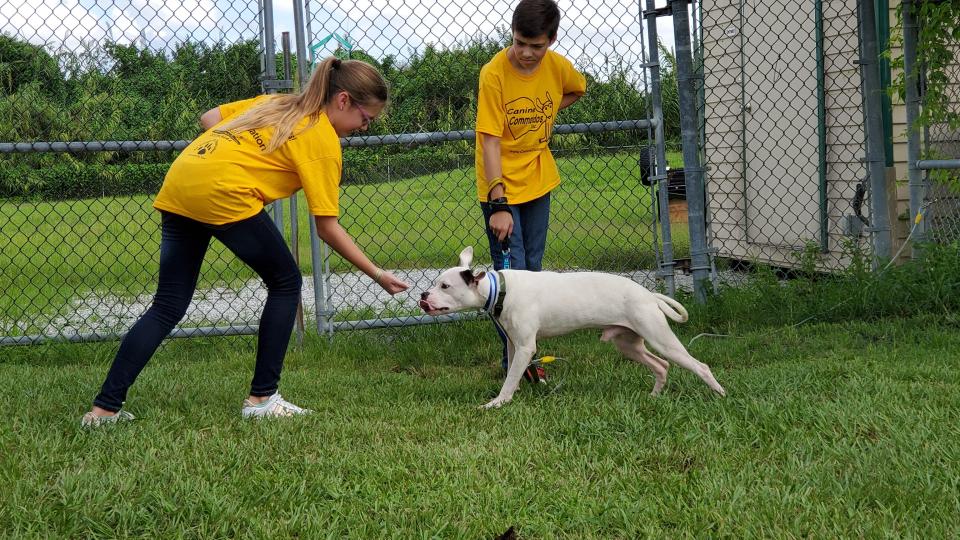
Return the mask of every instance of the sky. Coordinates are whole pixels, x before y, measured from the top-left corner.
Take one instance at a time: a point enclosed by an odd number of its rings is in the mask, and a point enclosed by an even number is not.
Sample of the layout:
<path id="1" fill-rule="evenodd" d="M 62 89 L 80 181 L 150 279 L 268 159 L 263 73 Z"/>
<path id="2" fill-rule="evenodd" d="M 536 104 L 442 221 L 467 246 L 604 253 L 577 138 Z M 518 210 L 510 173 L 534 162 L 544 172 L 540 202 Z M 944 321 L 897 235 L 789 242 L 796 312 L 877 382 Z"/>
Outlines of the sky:
<path id="1" fill-rule="evenodd" d="M 182 40 L 211 41 L 255 38 L 259 33 L 258 0 L 1 0 L 0 32 L 46 46 L 52 52 L 65 49 L 76 51 L 109 39 L 117 42 L 146 44 L 155 49 L 170 48 Z M 508 26 L 514 0 L 357 0 L 349 2 L 306 0 L 310 32 L 308 46 L 335 32 L 346 37 L 376 59 L 392 53 L 400 62 L 429 43 L 445 46 L 479 35 L 496 35 L 496 28 Z M 565 55 L 579 67 L 602 77 L 604 70 L 610 68 L 607 58 L 623 58 L 639 74 L 641 59 L 641 27 L 636 0 L 559 0 L 563 15 L 555 50 Z M 274 0 L 275 33 L 278 45 L 281 32 L 290 31 L 293 36 L 293 0 Z M 658 22 L 658 30 L 668 47 L 672 47 L 672 24 L 666 17 Z M 332 41 L 316 54 L 326 56 L 336 47 Z"/>

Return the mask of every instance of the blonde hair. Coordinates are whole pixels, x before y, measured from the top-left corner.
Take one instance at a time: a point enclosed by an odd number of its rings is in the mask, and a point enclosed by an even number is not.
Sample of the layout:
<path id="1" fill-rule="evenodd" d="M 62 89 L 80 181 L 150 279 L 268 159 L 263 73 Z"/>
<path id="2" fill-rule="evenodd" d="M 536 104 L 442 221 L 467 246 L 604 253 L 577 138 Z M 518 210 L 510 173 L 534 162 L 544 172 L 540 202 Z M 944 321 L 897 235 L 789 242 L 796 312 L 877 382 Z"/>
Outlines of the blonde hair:
<path id="1" fill-rule="evenodd" d="M 309 118 L 308 128 L 319 119 L 324 107 L 341 91 L 347 92 L 351 99 L 362 106 L 386 103 L 389 96 L 388 85 L 376 68 L 361 60 L 342 60 L 329 56 L 315 69 L 306 86 L 300 93 L 276 95 L 253 107 L 236 118 L 224 124 L 220 129 L 232 132 L 238 132 L 268 126 L 274 127 L 274 133 L 266 149 L 267 153 L 273 152 L 284 144 L 293 134 L 293 129 L 305 117 Z"/>

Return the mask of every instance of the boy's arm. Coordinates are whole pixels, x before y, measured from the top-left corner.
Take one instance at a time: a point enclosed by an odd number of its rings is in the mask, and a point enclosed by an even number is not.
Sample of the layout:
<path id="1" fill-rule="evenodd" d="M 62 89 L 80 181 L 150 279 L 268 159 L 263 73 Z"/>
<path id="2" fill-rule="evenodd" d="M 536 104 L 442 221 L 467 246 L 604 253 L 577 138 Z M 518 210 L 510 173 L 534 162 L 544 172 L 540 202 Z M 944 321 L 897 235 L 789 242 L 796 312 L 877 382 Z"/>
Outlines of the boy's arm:
<path id="1" fill-rule="evenodd" d="M 502 180 L 494 185 L 492 189 L 489 188 L 491 181 L 502 177 L 502 166 L 500 150 L 501 138 L 486 133 L 482 133 L 483 141 L 483 160 L 488 188 L 488 202 L 505 196 L 505 190 Z M 490 216 L 488 226 L 500 242 L 512 235 L 514 223 L 512 213 L 508 211 L 497 211 Z"/>
<path id="2" fill-rule="evenodd" d="M 563 83 L 563 94 L 558 109 L 558 111 L 570 106 L 582 97 L 586 93 L 587 83 L 585 76 L 577 70 L 574 67 L 567 59 L 563 58 L 561 63 L 563 75 L 561 75 Z"/>
<path id="3" fill-rule="evenodd" d="M 501 138 L 493 135 L 482 133 L 483 141 L 483 160 L 486 176 L 486 180 L 489 184 L 491 180 L 502 177 L 502 167 L 500 150 Z M 502 182 L 490 189 L 488 188 L 488 200 L 495 199 L 504 196 L 505 191 Z"/>
<path id="4" fill-rule="evenodd" d="M 568 93 L 563 95 L 559 106 L 557 110 L 561 110 L 571 105 L 581 98 L 585 93 Z"/>

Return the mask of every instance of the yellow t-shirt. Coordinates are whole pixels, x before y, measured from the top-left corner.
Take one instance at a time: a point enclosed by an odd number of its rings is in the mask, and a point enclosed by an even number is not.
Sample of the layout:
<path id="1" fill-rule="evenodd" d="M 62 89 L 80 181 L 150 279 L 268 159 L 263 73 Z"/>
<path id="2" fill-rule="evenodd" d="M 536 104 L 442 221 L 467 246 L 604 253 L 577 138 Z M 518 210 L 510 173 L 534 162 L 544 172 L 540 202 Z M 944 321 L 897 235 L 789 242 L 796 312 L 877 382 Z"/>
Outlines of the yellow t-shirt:
<path id="1" fill-rule="evenodd" d="M 528 76 L 520 73 L 511 65 L 505 48 L 482 68 L 480 73 L 476 128 L 476 152 L 477 190 L 480 201 L 486 201 L 488 183 L 483 162 L 482 133 L 500 137 L 502 173 L 507 200 L 511 204 L 520 204 L 539 198 L 554 189 L 560 182 L 558 169 L 548 146 L 556 113 L 564 94 L 586 92 L 586 80 L 565 57 L 551 50 L 547 51 L 536 71 Z"/>
<path id="2" fill-rule="evenodd" d="M 322 114 L 312 126 L 307 127 L 309 120 L 305 117 L 293 131 L 294 135 L 274 152 L 267 154 L 265 149 L 273 131 L 272 127 L 252 129 L 235 135 L 218 129 L 223 123 L 271 96 L 260 96 L 256 98 L 221 105 L 219 109 L 223 120 L 193 141 L 174 161 L 153 204 L 155 208 L 185 216 L 201 222 L 216 225 L 234 222 L 254 216 L 268 203 L 289 196 L 303 188 L 311 214 L 318 216 L 339 216 L 339 186 L 342 170 L 342 152 L 339 138 L 326 115 Z"/>

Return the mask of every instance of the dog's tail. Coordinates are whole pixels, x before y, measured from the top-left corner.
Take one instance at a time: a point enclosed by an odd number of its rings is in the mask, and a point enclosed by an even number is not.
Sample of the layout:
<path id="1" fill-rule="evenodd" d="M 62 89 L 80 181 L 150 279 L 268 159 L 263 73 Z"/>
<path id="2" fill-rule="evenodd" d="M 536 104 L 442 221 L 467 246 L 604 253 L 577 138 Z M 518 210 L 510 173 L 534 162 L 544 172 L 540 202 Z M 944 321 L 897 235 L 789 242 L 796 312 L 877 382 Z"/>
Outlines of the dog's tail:
<path id="1" fill-rule="evenodd" d="M 688 321 L 688 314 L 684 306 L 674 299 L 662 294 L 657 293 L 653 293 L 656 298 L 658 306 L 665 315 L 673 321 L 682 323 Z"/>

